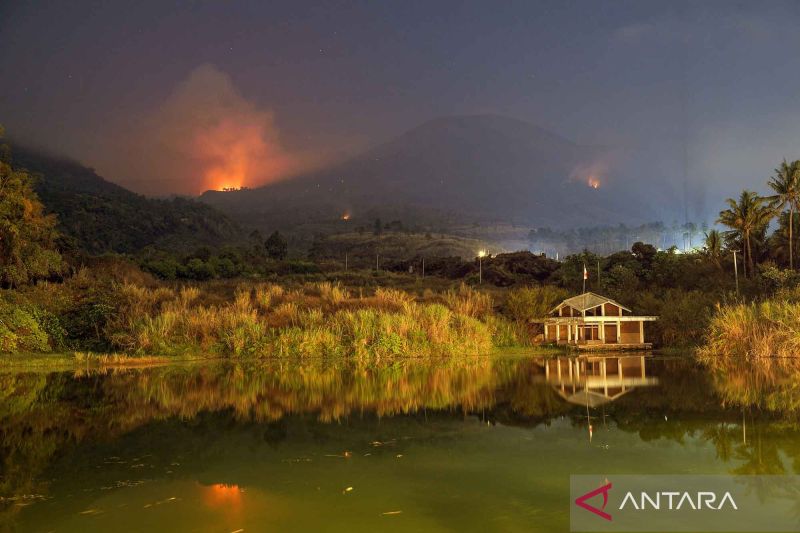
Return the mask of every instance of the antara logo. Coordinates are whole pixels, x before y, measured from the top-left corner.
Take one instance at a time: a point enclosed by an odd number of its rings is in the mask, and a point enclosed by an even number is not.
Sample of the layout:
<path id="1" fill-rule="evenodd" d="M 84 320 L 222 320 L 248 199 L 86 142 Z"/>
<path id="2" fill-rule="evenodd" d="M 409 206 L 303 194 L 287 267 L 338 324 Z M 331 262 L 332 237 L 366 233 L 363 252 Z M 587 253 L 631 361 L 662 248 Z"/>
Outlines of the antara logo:
<path id="1" fill-rule="evenodd" d="M 683 508 L 695 510 L 721 510 L 727 505 L 733 510 L 739 510 L 730 492 L 725 492 L 720 499 L 716 493 L 708 491 L 700 491 L 696 493 L 673 491 L 665 491 L 652 494 L 642 491 L 638 502 L 631 492 L 627 492 L 619 508 L 621 511 L 627 505 L 636 510 L 645 510 L 649 508 L 656 510 L 664 509 L 671 510 L 679 510 Z"/>
<path id="2" fill-rule="evenodd" d="M 678 510 L 685 509 L 700 510 L 704 509 L 718 511 L 727 507 L 731 510 L 739 510 L 730 492 L 725 492 L 720 498 L 716 493 L 709 491 L 700 491 L 695 493 L 676 491 L 665 491 L 650 493 L 641 491 L 637 500 L 633 492 L 627 491 L 619 507 L 620 511 L 627 509 L 639 511 L 648 510 Z M 608 483 L 579 497 L 575 501 L 576 505 L 608 521 L 612 521 L 612 516 L 605 511 L 609 498 L 608 494 L 612 487 L 612 483 Z M 600 509 L 586 502 L 602 494 L 603 501 Z"/>
<path id="3" fill-rule="evenodd" d="M 608 503 L 608 492 L 612 487 L 612 483 L 607 483 L 607 484 L 589 492 L 579 497 L 574 501 L 576 505 L 608 521 L 612 521 L 612 516 L 604 511 Z M 598 509 L 585 501 L 602 494 L 603 498 L 602 507 Z"/>

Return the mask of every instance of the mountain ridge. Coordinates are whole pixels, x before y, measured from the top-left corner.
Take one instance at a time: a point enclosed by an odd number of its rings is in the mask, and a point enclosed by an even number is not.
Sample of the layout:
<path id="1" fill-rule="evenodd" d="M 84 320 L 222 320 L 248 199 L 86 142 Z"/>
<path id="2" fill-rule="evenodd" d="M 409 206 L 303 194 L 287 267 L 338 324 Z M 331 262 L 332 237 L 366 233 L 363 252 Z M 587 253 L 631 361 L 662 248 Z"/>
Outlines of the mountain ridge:
<path id="1" fill-rule="evenodd" d="M 206 244 L 220 244 L 243 239 L 243 231 L 237 223 L 208 204 L 185 198 L 159 199 L 148 198 L 133 192 L 102 177 L 92 169 L 71 158 L 11 142 L 11 160 L 14 168 L 26 170 L 36 176 L 34 187 L 48 212 L 57 215 L 60 230 L 74 246 L 93 254 L 112 252 L 121 253 L 134 253 L 148 246 L 183 249 Z"/>
<path id="2" fill-rule="evenodd" d="M 278 225 L 301 220 L 300 211 L 308 218 L 334 218 L 342 212 L 364 213 L 402 206 L 453 213 L 480 220 L 498 220 L 529 225 L 575 226 L 638 221 L 643 216 L 633 203 L 623 201 L 604 186 L 590 187 L 588 169 L 610 158 L 610 150 L 604 147 L 580 145 L 528 122 L 499 115 L 459 115 L 434 118 L 362 153 L 331 167 L 270 185 L 234 192 L 205 191 L 199 198 L 242 220 L 258 218 L 260 223 Z M 568 212 L 573 219 L 564 219 Z"/>

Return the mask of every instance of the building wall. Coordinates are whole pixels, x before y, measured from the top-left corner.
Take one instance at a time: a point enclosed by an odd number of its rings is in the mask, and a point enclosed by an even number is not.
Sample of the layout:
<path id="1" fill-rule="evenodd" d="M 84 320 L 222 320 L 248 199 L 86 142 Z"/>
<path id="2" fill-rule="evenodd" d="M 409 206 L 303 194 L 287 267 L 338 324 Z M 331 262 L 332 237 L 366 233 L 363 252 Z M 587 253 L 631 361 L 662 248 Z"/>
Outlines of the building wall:
<path id="1" fill-rule="evenodd" d="M 640 342 L 639 332 L 640 322 L 636 321 L 629 322 L 621 322 L 621 344 L 636 344 Z"/>
<path id="2" fill-rule="evenodd" d="M 606 316 L 619 316 L 621 315 L 620 308 L 617 306 L 613 304 L 609 303 L 605 303 L 604 306 L 604 312 Z"/>
<path id="3" fill-rule="evenodd" d="M 608 322 L 605 326 L 605 343 L 617 343 L 617 335 L 616 324 L 608 324 Z"/>

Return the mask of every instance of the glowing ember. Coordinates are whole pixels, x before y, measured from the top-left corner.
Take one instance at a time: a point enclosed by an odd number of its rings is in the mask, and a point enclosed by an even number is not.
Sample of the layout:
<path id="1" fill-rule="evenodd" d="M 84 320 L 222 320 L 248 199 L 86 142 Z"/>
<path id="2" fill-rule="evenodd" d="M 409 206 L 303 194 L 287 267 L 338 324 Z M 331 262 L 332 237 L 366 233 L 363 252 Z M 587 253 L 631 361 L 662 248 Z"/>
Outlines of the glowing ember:
<path id="1" fill-rule="evenodd" d="M 351 216 L 349 212 L 342 213 L 341 220 L 346 221 L 348 221 L 349 220 Z"/>
<path id="2" fill-rule="evenodd" d="M 600 181 L 596 178 L 592 176 L 590 176 L 587 181 L 588 186 L 594 189 L 598 189 L 600 186 Z"/>

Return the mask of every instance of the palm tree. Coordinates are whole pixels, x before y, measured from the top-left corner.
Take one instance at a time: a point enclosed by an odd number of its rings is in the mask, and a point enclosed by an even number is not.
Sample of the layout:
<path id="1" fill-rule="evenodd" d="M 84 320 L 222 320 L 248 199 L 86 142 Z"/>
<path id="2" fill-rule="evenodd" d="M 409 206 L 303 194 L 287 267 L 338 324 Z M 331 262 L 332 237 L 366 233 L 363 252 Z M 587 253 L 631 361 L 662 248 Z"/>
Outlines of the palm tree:
<path id="1" fill-rule="evenodd" d="M 790 269 L 793 269 L 793 222 L 795 209 L 800 203 L 800 161 L 796 161 L 789 163 L 784 159 L 779 167 L 775 169 L 775 175 L 769 181 L 769 185 L 776 194 L 768 198 L 777 214 L 788 206 L 789 210 L 788 238 L 789 264 Z"/>
<path id="2" fill-rule="evenodd" d="M 721 265 L 720 261 L 722 253 L 722 236 L 718 230 L 713 229 L 705 233 L 704 250 L 706 255 L 714 264 L 719 269 Z"/>
<path id="3" fill-rule="evenodd" d="M 748 266 L 751 274 L 755 268 L 752 255 L 751 236 L 754 232 L 767 224 L 772 215 L 773 210 L 769 205 L 766 198 L 760 196 L 755 192 L 744 190 L 741 194 L 738 202 L 734 199 L 730 198 L 726 200 L 729 208 L 720 212 L 718 222 L 731 228 L 729 236 L 740 238 L 744 246 L 745 266 L 744 276 L 747 276 Z"/>

